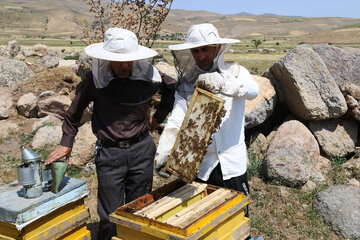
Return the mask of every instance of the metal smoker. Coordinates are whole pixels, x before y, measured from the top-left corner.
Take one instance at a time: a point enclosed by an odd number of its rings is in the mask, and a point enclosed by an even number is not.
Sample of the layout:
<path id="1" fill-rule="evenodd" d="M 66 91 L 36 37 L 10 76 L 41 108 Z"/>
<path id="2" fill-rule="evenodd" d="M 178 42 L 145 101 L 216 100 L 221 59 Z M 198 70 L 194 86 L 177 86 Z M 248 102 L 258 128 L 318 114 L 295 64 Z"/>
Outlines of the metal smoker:
<path id="1" fill-rule="evenodd" d="M 36 198 L 41 196 L 43 192 L 42 187 L 42 174 L 41 159 L 38 155 L 22 146 L 21 145 L 22 153 L 22 164 L 17 167 L 18 183 L 23 186 L 22 190 L 25 198 Z"/>

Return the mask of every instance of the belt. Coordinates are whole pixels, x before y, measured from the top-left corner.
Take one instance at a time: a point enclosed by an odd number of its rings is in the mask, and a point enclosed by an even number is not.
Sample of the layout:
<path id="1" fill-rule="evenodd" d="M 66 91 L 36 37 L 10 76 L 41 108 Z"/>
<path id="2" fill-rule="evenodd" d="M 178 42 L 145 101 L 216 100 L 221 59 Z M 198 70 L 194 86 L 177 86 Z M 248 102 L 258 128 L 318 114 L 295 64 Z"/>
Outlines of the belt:
<path id="1" fill-rule="evenodd" d="M 120 140 L 116 142 L 111 141 L 107 140 L 101 140 L 99 141 L 102 147 L 113 147 L 124 148 L 128 148 L 137 143 L 143 140 L 150 135 L 148 134 L 150 133 L 146 132 L 137 137 L 125 140 Z"/>

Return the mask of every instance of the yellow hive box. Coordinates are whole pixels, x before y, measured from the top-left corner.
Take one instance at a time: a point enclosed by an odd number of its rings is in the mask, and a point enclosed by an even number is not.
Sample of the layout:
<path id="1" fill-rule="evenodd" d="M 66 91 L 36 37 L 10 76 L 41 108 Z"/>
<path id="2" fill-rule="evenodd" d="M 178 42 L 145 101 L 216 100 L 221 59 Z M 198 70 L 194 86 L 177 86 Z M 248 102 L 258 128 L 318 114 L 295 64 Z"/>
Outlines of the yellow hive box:
<path id="1" fill-rule="evenodd" d="M 87 229 L 86 223 L 90 219 L 89 210 L 84 204 L 84 200 L 88 193 L 86 182 L 82 180 L 66 177 L 62 189 L 59 193 L 54 194 L 49 191 L 43 193 L 42 197 L 31 199 L 25 199 L 17 194 L 23 187 L 16 182 L 0 187 L 0 240 L 49 240 L 53 239 L 68 240 L 83 240 L 90 239 L 90 233 Z"/>
<path id="2" fill-rule="evenodd" d="M 220 240 L 231 239 L 242 240 L 250 235 L 249 218 L 244 217 L 244 208 L 249 202 L 249 198 L 240 192 L 232 190 L 195 182 L 188 184 L 180 180 L 176 180 L 117 209 L 114 213 L 110 215 L 110 221 L 117 225 L 117 235 L 113 240 L 123 239 L 121 240 L 150 240 L 173 239 L 179 240 L 210 239 L 216 239 Z"/>

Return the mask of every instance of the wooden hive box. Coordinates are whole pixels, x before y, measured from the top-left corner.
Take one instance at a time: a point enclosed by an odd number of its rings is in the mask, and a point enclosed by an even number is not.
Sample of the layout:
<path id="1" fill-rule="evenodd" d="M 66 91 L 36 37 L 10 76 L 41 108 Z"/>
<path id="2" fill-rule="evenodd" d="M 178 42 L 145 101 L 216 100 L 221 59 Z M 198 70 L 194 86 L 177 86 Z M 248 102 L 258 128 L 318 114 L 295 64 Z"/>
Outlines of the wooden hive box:
<path id="1" fill-rule="evenodd" d="M 195 182 L 188 184 L 178 179 L 119 208 L 109 216 L 110 221 L 115 223 L 117 227 L 117 236 L 113 240 L 141 240 L 145 239 L 149 240 L 172 239 L 180 240 L 209 239 L 233 239 L 240 240 L 244 239 L 250 235 L 249 218 L 245 217 L 244 212 L 244 208 L 249 202 L 249 198 L 242 193 L 237 191 Z"/>
<path id="2" fill-rule="evenodd" d="M 191 183 L 198 173 L 199 166 L 207 150 L 211 136 L 219 126 L 221 122 L 221 119 L 224 115 L 224 107 L 225 100 L 205 90 L 196 87 L 193 96 L 189 105 L 184 119 L 176 140 L 171 152 L 164 171 L 168 171 L 172 174 L 180 178 L 189 183 Z"/>

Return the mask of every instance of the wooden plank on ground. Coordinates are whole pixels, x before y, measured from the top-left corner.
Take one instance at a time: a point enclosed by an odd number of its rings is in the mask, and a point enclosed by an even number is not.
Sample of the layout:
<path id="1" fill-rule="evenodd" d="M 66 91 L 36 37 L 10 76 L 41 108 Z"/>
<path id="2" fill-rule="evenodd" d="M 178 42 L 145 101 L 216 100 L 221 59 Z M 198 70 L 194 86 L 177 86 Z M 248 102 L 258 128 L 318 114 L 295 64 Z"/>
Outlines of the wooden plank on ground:
<path id="1" fill-rule="evenodd" d="M 158 200 L 134 213 L 134 214 L 145 217 L 155 219 L 183 202 L 199 194 L 205 190 L 208 184 L 194 182 L 191 184 L 187 184 L 166 196 Z"/>
<path id="2" fill-rule="evenodd" d="M 226 189 L 221 188 L 210 194 L 204 198 L 195 203 L 174 215 L 166 220 L 165 223 L 182 228 L 184 228 L 189 225 L 197 219 L 203 216 L 207 213 L 219 206 L 221 204 L 237 195 L 237 193 L 233 191 Z"/>

